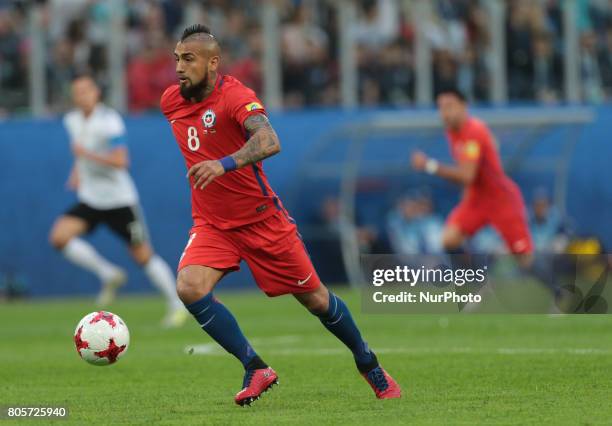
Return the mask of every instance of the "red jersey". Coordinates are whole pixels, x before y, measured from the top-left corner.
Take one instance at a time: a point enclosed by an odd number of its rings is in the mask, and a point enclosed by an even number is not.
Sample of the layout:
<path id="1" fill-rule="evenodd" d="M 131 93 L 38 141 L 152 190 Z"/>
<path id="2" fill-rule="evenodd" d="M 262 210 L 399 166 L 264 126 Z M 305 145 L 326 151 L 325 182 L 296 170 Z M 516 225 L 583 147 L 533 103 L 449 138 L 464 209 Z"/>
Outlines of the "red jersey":
<path id="1" fill-rule="evenodd" d="M 212 93 L 201 102 L 193 103 L 184 99 L 180 94 L 178 83 L 167 88 L 161 97 L 161 109 L 171 125 L 175 138 L 184 157 L 188 169 L 197 163 L 207 160 L 217 160 L 234 153 L 243 147 L 248 138 L 247 132 L 244 127 L 244 122 L 250 115 L 265 114 L 265 109 L 253 91 L 231 76 L 219 74 Z M 276 195 L 270 187 L 260 162 L 227 173 L 215 179 L 202 190 L 193 188 L 194 178 L 190 180 L 191 186 L 192 214 L 195 226 L 209 224 L 222 229 L 234 228 L 266 219 L 282 208 Z"/>
<path id="2" fill-rule="evenodd" d="M 464 199 L 471 201 L 486 202 L 507 200 L 513 202 L 517 200 L 516 195 L 521 195 L 518 187 L 504 172 L 499 155 L 496 141 L 486 124 L 477 118 L 469 117 L 458 131 L 446 131 L 450 143 L 451 153 L 457 163 L 475 162 L 478 164 L 475 180 L 465 189 Z"/>

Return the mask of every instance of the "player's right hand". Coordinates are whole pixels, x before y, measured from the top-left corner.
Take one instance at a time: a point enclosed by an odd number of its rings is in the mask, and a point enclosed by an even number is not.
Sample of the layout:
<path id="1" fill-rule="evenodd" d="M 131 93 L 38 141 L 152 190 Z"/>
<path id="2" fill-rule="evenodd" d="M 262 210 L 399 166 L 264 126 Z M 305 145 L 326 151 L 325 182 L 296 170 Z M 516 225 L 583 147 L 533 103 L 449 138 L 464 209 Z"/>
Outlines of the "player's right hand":
<path id="1" fill-rule="evenodd" d="M 222 164 L 217 160 L 207 160 L 196 164 L 191 167 L 188 172 L 187 177 L 189 180 L 192 176 L 194 181 L 193 188 L 196 189 L 204 189 L 215 178 L 224 174 L 225 170 Z"/>
<path id="2" fill-rule="evenodd" d="M 413 151 L 411 158 L 411 162 L 412 168 L 416 170 L 417 171 L 423 171 L 427 162 L 428 158 L 427 155 L 420 151 L 415 151 L 414 153 Z"/>

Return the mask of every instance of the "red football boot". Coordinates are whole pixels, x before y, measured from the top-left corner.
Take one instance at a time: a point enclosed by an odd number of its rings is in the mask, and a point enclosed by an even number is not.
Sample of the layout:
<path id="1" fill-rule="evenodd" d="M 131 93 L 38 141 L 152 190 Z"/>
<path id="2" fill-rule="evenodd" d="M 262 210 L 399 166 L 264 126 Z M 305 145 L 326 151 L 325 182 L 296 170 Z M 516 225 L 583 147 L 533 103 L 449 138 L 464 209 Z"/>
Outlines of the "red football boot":
<path id="1" fill-rule="evenodd" d="M 244 377 L 242 390 L 236 394 L 235 401 L 239 406 L 250 405 L 254 401 L 260 398 L 260 396 L 275 384 L 278 384 L 278 377 L 276 373 L 271 367 L 263 369 L 247 370 Z"/>
<path id="2" fill-rule="evenodd" d="M 378 366 L 367 373 L 362 373 L 362 375 L 370 385 L 374 391 L 378 399 L 384 399 L 401 398 L 401 389 L 395 380 L 380 366 Z"/>

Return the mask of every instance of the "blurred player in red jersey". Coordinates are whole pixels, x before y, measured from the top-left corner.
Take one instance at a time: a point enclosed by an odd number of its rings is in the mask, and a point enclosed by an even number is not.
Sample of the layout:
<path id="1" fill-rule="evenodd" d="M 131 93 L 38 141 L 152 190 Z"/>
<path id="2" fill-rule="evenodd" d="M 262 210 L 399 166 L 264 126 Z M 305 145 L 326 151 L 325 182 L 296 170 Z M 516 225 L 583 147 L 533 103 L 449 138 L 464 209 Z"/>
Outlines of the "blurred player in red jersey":
<path id="1" fill-rule="evenodd" d="M 212 295 L 213 289 L 225 274 L 239 269 L 241 259 L 247 263 L 259 287 L 269 296 L 291 294 L 313 314 L 352 351 L 358 369 L 371 386 L 379 399 L 400 397 L 400 388 L 379 364 L 373 352 L 368 348 L 343 301 L 321 283 L 293 221 L 268 183 L 261 161 L 280 152 L 279 140 L 267 117 L 265 109 L 255 93 L 230 76 L 219 74 L 220 48 L 215 38 L 204 25 L 194 25 L 185 30 L 174 51 L 179 84 L 168 88 L 162 96 L 161 109 L 168 120 L 188 168 L 187 176 L 192 188 L 192 209 L 194 224 L 178 268 L 177 289 L 180 298 L 204 330 L 225 349 L 241 361 L 245 369 L 242 390 L 234 397 L 238 405 L 250 404 L 277 381 L 277 374 L 257 354 L 244 336 L 231 312 Z"/>
<path id="2" fill-rule="evenodd" d="M 504 240 L 510 252 L 515 254 L 522 267 L 530 266 L 533 247 L 528 225 L 526 208 L 519 187 L 504 173 L 495 138 L 485 123 L 469 115 L 467 103 L 463 94 L 455 89 L 447 89 L 438 94 L 437 101 L 439 112 L 447 133 L 452 155 L 457 164 L 453 165 L 442 164 L 420 152 L 413 152 L 411 160 L 412 167 L 416 170 L 439 176 L 463 186 L 464 190 L 462 200 L 449 215 L 443 234 L 443 246 L 448 253 L 460 253 L 465 240 L 473 235 L 484 226 L 491 225 Z"/>

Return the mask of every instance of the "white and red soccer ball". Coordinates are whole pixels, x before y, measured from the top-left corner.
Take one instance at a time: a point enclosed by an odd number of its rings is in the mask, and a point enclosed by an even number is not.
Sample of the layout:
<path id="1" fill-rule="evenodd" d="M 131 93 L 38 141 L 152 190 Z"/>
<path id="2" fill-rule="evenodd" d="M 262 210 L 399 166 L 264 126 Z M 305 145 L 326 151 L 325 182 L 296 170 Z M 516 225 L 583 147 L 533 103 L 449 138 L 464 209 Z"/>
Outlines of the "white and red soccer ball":
<path id="1" fill-rule="evenodd" d="M 88 314 L 80 321 L 75 330 L 74 337 L 74 341 L 77 351 L 83 360 L 98 366 L 113 364 L 127 352 L 130 338 L 128 329 L 124 321 L 118 316 L 110 312 L 104 311 L 99 311 Z"/>

